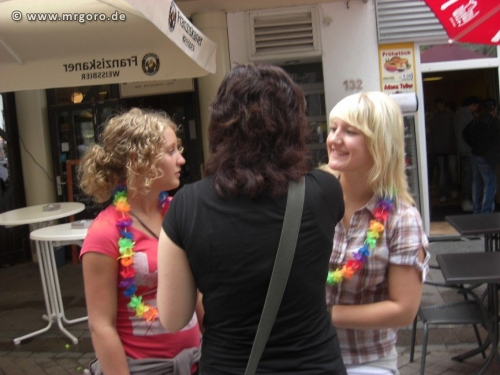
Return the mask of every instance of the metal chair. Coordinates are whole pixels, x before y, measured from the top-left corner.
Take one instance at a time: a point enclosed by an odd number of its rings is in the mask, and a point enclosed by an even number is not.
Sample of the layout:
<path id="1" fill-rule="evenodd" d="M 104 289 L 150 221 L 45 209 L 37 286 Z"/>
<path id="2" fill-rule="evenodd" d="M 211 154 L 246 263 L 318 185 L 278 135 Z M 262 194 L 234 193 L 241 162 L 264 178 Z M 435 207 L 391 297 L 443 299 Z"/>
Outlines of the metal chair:
<path id="1" fill-rule="evenodd" d="M 424 284 L 455 289 L 464 296 L 464 301 L 420 307 L 416 316 L 413 322 L 410 352 L 410 362 L 414 361 L 414 355 L 416 336 L 417 319 L 420 318 L 424 327 L 424 332 L 420 370 L 420 374 L 424 375 L 429 327 L 435 325 L 465 325 L 469 324 L 473 326 L 478 344 L 478 348 L 464 355 L 453 357 L 453 359 L 460 361 L 466 357 L 480 353 L 486 358 L 485 351 L 493 336 L 491 320 L 481 298 L 474 293 L 473 289 L 479 285 L 468 287 L 461 285 L 451 285 L 429 281 Z M 483 343 L 479 334 L 477 325 L 481 325 L 485 327 L 489 338 Z"/>

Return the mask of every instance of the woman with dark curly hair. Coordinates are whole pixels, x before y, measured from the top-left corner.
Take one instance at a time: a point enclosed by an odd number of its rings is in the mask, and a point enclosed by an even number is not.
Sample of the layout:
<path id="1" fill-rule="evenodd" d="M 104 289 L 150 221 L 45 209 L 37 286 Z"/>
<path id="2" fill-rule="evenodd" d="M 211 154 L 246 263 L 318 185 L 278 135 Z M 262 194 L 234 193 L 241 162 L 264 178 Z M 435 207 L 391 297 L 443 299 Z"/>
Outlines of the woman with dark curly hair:
<path id="1" fill-rule="evenodd" d="M 289 183 L 305 177 L 305 199 L 295 255 L 279 311 L 258 368 L 258 373 L 317 374 L 346 374 L 340 354 L 339 344 L 326 307 L 324 281 L 327 275 L 335 224 L 342 218 L 344 210 L 340 186 L 334 175 L 318 170 L 311 171 L 306 142 L 308 127 L 305 99 L 301 90 L 281 68 L 263 64 L 237 66 L 226 75 L 211 106 L 209 137 L 211 155 L 206 166 L 207 177 L 178 191 L 163 222 L 163 230 L 160 236 L 158 274 L 159 278 L 158 305 L 161 323 L 171 332 L 177 332 L 187 323 L 195 308 L 198 288 L 202 294 L 205 317 L 200 371 L 203 375 L 242 374 L 246 367 L 266 296 L 282 228 Z"/>
<path id="2" fill-rule="evenodd" d="M 102 134 L 100 144 L 93 145 L 84 155 L 79 167 L 80 188 L 97 202 L 105 202 L 113 196 L 113 202 L 97 216 L 90 227 L 81 252 L 86 298 L 91 336 L 98 361 L 94 361 L 90 367 L 91 374 L 132 374 L 137 373 L 160 374 L 171 374 L 175 365 L 178 374 L 189 375 L 198 371 L 194 363 L 199 357 L 200 334 L 197 316 L 193 314 L 179 333 L 169 333 L 160 325 L 156 305 L 157 272 L 157 248 L 162 219 L 169 203 L 167 191 L 178 187 L 181 167 L 185 163 L 176 135 L 176 126 L 164 113 L 140 110 L 135 108 L 109 120 Z M 139 372 L 145 361 L 148 365 L 147 371 Z"/>

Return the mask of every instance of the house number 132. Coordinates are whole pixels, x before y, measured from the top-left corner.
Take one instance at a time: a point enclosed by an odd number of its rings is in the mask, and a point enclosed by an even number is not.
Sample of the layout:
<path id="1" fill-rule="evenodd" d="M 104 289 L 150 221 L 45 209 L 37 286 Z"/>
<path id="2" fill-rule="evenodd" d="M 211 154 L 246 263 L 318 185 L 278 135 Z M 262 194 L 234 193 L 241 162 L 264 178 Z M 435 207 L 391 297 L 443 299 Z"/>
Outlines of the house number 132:
<path id="1" fill-rule="evenodd" d="M 363 89 L 362 84 L 362 80 L 360 79 L 355 79 L 357 80 L 350 79 L 352 80 L 346 80 L 343 82 L 346 91 L 362 90 Z"/>

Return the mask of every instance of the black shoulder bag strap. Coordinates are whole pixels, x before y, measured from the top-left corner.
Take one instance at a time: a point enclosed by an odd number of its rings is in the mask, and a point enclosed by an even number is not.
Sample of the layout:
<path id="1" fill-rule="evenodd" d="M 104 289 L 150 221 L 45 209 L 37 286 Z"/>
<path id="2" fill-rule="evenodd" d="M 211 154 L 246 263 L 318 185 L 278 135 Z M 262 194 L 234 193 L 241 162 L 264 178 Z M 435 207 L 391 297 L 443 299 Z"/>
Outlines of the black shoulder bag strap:
<path id="1" fill-rule="evenodd" d="M 303 176 L 298 183 L 290 181 L 282 231 L 275 261 L 265 302 L 250 356 L 245 373 L 245 375 L 254 375 L 265 347 L 275 320 L 282 299 L 294 256 L 302 215 L 305 192 L 305 180 Z"/>

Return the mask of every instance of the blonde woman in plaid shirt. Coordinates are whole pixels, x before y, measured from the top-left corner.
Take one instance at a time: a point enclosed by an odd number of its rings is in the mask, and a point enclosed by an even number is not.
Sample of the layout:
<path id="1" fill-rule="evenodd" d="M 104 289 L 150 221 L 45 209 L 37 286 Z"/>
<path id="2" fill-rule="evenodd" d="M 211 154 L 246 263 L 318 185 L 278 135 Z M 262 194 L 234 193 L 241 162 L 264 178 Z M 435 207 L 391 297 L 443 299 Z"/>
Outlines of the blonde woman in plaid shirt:
<path id="1" fill-rule="evenodd" d="M 329 160 L 328 166 L 339 176 L 345 203 L 345 215 L 336 227 L 327 286 L 327 302 L 331 313 L 332 323 L 337 329 L 343 357 L 349 375 L 374 374 L 398 374 L 396 345 L 397 328 L 409 325 L 415 317 L 419 304 L 429 256 L 427 252 L 428 241 L 423 229 L 421 218 L 409 191 L 405 170 L 404 128 L 402 114 L 398 104 L 386 94 L 379 92 L 363 92 L 346 97 L 332 109 L 329 119 L 330 131 L 327 140 Z"/>

